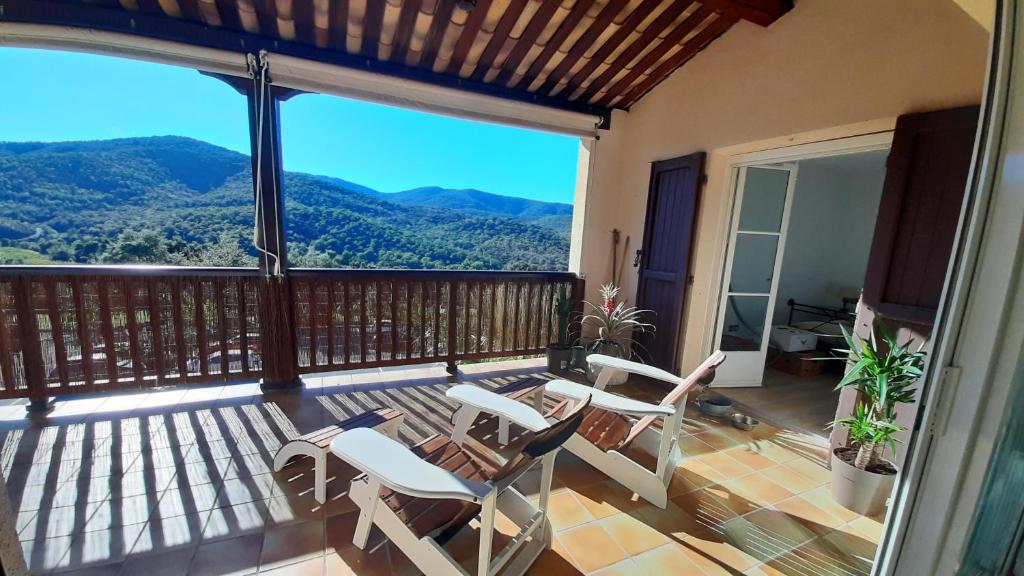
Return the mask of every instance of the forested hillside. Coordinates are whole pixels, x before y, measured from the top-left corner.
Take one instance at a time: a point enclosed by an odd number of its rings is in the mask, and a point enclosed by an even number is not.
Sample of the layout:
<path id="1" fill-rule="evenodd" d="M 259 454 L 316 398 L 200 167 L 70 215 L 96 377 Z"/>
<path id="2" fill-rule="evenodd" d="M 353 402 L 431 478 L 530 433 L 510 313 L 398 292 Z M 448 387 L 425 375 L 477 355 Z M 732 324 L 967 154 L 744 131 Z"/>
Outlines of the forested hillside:
<path id="1" fill-rule="evenodd" d="M 122 263 L 135 262 L 201 265 L 254 265 L 256 256 L 250 245 L 253 211 L 249 156 L 183 137 L 156 137 L 100 141 L 52 143 L 0 143 L 0 263 L 53 260 L 86 263 Z M 390 195 L 336 178 L 288 172 L 284 181 L 289 252 L 294 266 L 335 267 L 499 269 L 517 270 L 566 269 L 571 206 L 495 195 L 473 190 L 420 189 Z"/>

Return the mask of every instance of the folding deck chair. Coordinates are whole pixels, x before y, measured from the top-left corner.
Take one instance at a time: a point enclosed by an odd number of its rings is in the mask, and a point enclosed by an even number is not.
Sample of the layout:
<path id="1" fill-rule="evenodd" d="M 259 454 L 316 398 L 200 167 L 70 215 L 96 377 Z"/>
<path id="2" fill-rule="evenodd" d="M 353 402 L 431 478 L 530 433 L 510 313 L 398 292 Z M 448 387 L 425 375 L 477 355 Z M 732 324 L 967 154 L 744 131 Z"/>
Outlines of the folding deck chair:
<path id="1" fill-rule="evenodd" d="M 299 458 L 310 457 L 314 462 L 314 497 L 321 505 L 326 502 L 326 474 L 327 464 L 326 460 L 331 441 L 344 431 L 357 428 L 370 428 L 383 430 L 389 437 L 397 439 L 397 435 L 404 418 L 401 412 L 388 408 L 383 408 L 356 415 L 332 425 L 320 429 L 289 441 L 280 448 L 274 458 L 274 471 L 278 472 Z"/>
<path id="2" fill-rule="evenodd" d="M 688 393 L 696 386 L 709 384 L 727 355 L 717 350 L 686 378 L 681 378 L 661 369 L 622 359 L 594 354 L 587 359 L 590 364 L 602 368 L 594 388 L 565 380 L 552 380 L 545 385 L 544 393 L 570 401 L 563 409 L 571 410 L 587 401 L 590 405 L 576 434 L 566 442 L 565 448 L 654 505 L 665 508 L 667 504 L 667 491 L 674 470 L 682 460 L 683 455 L 677 443 Z M 674 388 L 657 404 L 642 402 L 604 391 L 603 387 L 617 372 L 637 374 L 673 384 Z M 627 456 L 625 450 L 634 444 L 657 458 L 656 469 L 652 471 Z M 662 423 L 660 430 L 653 425 L 660 419 Z"/>
<path id="3" fill-rule="evenodd" d="M 331 450 L 337 456 L 364 473 L 352 480 L 349 496 L 361 510 L 352 542 L 362 550 L 375 523 L 425 575 L 469 575 L 445 550 L 442 544 L 477 516 L 481 518 L 477 576 L 491 576 L 502 570 L 509 575 L 523 574 L 543 550 L 551 546 L 552 534 L 546 514 L 555 456 L 561 445 L 578 429 L 588 402 L 584 399 L 560 421 L 550 424 L 530 406 L 474 386 L 460 385 L 449 389 L 448 396 L 471 408 L 460 412 L 452 438 L 434 435 L 410 449 L 374 430 L 361 428 L 344 431 L 332 441 Z M 500 466 L 463 447 L 466 431 L 480 410 L 511 419 L 531 431 L 524 438 L 520 452 Z M 542 462 L 540 498 L 537 505 L 512 486 L 538 459 Z M 520 527 L 519 533 L 492 559 L 492 540 L 497 510 Z"/>

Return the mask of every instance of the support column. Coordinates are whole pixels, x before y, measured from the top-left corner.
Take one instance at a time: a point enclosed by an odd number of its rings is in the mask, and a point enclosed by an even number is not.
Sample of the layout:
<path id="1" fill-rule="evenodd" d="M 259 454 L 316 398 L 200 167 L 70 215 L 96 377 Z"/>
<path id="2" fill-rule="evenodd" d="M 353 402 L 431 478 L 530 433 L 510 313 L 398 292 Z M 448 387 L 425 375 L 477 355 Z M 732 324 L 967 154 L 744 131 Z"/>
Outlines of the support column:
<path id="1" fill-rule="evenodd" d="M 271 86 L 265 69 L 255 71 L 257 79 L 248 83 L 245 92 L 249 108 L 249 119 L 254 198 L 256 207 L 256 227 L 262 238 L 260 243 L 264 250 L 259 254 L 260 275 L 258 297 L 263 375 L 262 386 L 264 390 L 296 389 L 301 387 L 297 358 L 293 302 L 289 278 L 284 223 L 283 178 L 280 123 L 280 102 L 297 93 Z"/>
<path id="2" fill-rule="evenodd" d="M 32 295 L 32 282 L 27 276 L 16 279 L 14 296 L 17 315 L 24 371 L 24 375 L 29 393 L 29 403 L 25 409 L 30 413 L 37 413 L 46 412 L 53 408 L 53 401 L 48 395 L 45 370 L 42 353 L 35 308 Z"/>

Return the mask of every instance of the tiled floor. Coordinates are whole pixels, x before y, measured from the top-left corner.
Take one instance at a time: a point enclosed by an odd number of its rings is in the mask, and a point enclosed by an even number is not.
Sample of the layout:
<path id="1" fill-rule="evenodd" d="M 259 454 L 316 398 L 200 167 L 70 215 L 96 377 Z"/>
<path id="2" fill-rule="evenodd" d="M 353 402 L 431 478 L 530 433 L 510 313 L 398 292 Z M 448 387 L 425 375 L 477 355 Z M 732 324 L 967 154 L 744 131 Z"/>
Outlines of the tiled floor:
<path id="1" fill-rule="evenodd" d="M 401 437 L 408 444 L 435 433 L 448 433 L 452 407 L 442 393 L 452 382 L 439 366 L 399 372 L 370 372 L 308 379 L 304 391 L 263 395 L 255 384 L 170 390 L 66 400 L 45 418 L 27 423 L 21 405 L 0 406 L 3 446 L 0 457 L 25 554 L 33 573 L 178 575 L 182 574 L 416 574 L 416 569 L 377 532 L 364 553 L 350 544 L 357 512 L 345 494 L 351 470 L 332 458 L 327 505 L 316 505 L 308 465 L 299 465 L 274 475 L 270 466 L 275 451 L 286 439 L 367 409 L 388 405 L 408 413 Z M 860 517 L 831 502 L 827 470 L 817 463 L 826 451 L 821 439 L 765 425 L 748 434 L 688 411 L 682 448 L 689 457 L 675 473 L 667 511 L 648 505 L 564 450 L 558 457 L 550 514 L 556 540 L 533 566 L 534 574 L 837 574 L 867 574 L 881 529 L 880 520 Z M 541 372 L 541 363 L 534 360 L 464 366 L 460 379 L 492 386 Z M 446 545 L 451 554 L 472 571 L 475 567 L 476 528 L 470 526 Z M 482 422 L 472 433 L 482 443 L 492 440 L 492 422 Z M 655 391 L 630 383 L 620 391 L 636 396 L 655 396 Z M 535 478 L 527 477 L 520 483 L 525 492 Z"/>

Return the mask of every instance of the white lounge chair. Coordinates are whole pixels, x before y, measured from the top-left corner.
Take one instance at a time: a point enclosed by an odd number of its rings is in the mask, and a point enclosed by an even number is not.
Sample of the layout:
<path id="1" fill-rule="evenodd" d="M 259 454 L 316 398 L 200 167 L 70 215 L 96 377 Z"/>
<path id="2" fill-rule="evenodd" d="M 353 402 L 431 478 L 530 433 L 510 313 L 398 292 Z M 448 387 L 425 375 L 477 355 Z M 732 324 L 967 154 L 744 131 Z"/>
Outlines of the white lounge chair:
<path id="1" fill-rule="evenodd" d="M 565 409 L 571 410 L 587 400 L 591 403 L 578 430 L 565 444 L 566 449 L 656 506 L 667 507 L 667 491 L 674 470 L 684 457 L 677 443 L 688 393 L 696 386 L 709 384 L 713 380 L 716 368 L 727 358 L 723 352 L 717 351 L 688 376 L 682 378 L 660 369 L 630 361 L 601 355 L 590 355 L 588 362 L 602 369 L 594 388 L 565 380 L 554 380 L 545 385 L 544 393 L 570 400 Z M 670 383 L 675 387 L 657 404 L 642 402 L 604 391 L 603 387 L 618 371 L 641 375 Z M 627 456 L 626 449 L 634 444 L 657 458 L 656 470 L 651 470 Z M 663 421 L 660 430 L 652 425 L 659 420 Z"/>
<path id="2" fill-rule="evenodd" d="M 376 524 L 395 545 L 427 576 L 469 575 L 443 548 L 443 543 L 476 517 L 481 519 L 477 576 L 491 576 L 500 571 L 509 575 L 523 574 L 544 549 L 550 547 L 552 536 L 546 513 L 556 451 L 579 427 L 587 403 L 585 399 L 561 421 L 550 424 L 537 412 L 522 403 L 476 387 L 461 385 L 449 389 L 449 396 L 471 408 L 460 411 L 452 439 L 434 435 L 410 449 L 374 430 L 363 428 L 344 431 L 331 442 L 332 453 L 364 473 L 352 480 L 349 495 L 361 510 L 352 542 L 358 547 L 365 547 L 372 525 Z M 525 437 L 520 452 L 502 465 L 496 465 L 462 445 L 466 431 L 480 410 L 507 418 L 531 430 Z M 538 458 L 542 464 L 540 497 L 538 505 L 511 486 Z M 492 540 L 497 510 L 520 527 L 519 533 L 492 559 Z"/>
<path id="3" fill-rule="evenodd" d="M 390 437 L 396 439 L 404 417 L 399 411 L 387 407 L 359 414 L 289 441 L 280 448 L 273 461 L 274 471 L 278 472 L 302 457 L 311 457 L 314 462 L 314 498 L 321 504 L 326 503 L 326 485 L 327 455 L 331 441 L 344 431 L 356 428 L 371 428 L 381 430 Z"/>

